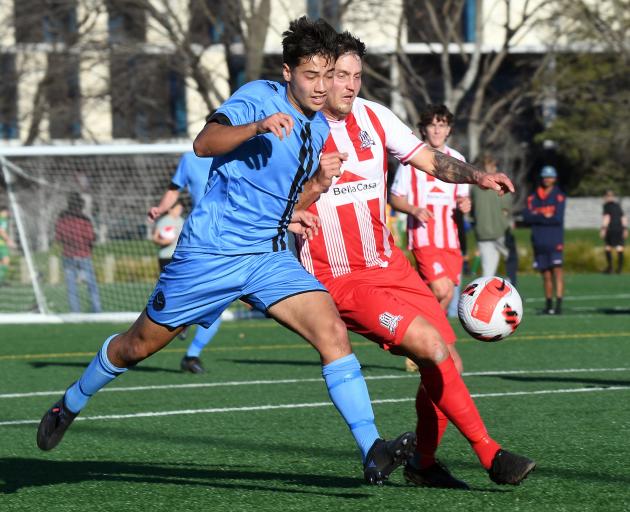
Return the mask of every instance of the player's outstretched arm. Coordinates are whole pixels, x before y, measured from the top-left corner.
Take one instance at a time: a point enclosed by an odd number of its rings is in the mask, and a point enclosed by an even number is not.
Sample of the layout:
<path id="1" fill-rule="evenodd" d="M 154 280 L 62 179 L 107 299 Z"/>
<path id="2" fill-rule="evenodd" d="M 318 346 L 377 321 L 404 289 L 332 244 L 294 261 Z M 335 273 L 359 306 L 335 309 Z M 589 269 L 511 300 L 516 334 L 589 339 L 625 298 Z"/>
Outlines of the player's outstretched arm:
<path id="1" fill-rule="evenodd" d="M 166 213 L 177 201 L 181 192 L 177 189 L 168 189 L 163 195 L 158 205 L 151 207 L 147 215 L 147 220 L 152 223 L 159 217 Z"/>
<path id="2" fill-rule="evenodd" d="M 470 164 L 459 160 L 427 146 L 416 152 L 408 162 L 411 165 L 443 181 L 451 183 L 460 183 L 475 184 L 484 189 L 491 189 L 496 191 L 501 195 L 506 192 L 514 192 L 514 187 L 511 181 L 505 174 L 501 173 L 490 174 L 483 171 Z"/>
<path id="3" fill-rule="evenodd" d="M 212 120 L 206 124 L 193 143 L 193 148 L 196 155 L 200 157 L 211 157 L 221 155 L 230 152 L 254 136 L 266 133 L 272 133 L 281 140 L 290 134 L 293 128 L 293 118 L 288 114 L 278 112 L 259 121 L 235 126 L 222 124 Z"/>

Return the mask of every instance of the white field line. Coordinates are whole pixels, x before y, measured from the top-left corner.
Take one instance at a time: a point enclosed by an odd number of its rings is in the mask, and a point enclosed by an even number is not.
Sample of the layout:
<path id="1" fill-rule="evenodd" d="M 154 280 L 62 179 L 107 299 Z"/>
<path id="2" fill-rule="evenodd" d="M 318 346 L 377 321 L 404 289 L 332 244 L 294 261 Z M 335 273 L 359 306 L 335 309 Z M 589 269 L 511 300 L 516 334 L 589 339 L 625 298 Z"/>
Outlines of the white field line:
<path id="1" fill-rule="evenodd" d="M 317 402 L 313 403 L 305 403 L 238 407 L 195 409 L 145 412 L 129 414 L 103 415 L 97 416 L 79 417 L 74 421 L 112 420 L 185 415 L 208 414 L 216 413 L 235 412 L 267 411 L 271 410 L 327 407 L 333 405 L 329 402 Z M 504 397 L 515 396 L 594 392 L 630 390 L 630 386 L 612 386 L 610 387 L 597 387 L 547 390 L 512 392 L 472 394 L 472 398 Z M 372 400 L 372 404 L 379 404 L 398 403 L 415 401 L 415 397 L 404 397 L 406 398 Z M 17 420 L 0 422 L 0 426 L 38 424 L 41 420 Z"/>
<path id="2" fill-rule="evenodd" d="M 256 385 L 295 384 L 317 382 L 322 382 L 322 378 L 306 378 L 302 379 L 262 380 L 234 381 L 202 383 L 159 385 L 103 388 L 98 392 L 118 392 L 147 391 L 173 389 L 186 389 Z M 535 374 L 589 373 L 596 372 L 619 372 L 630 371 L 630 368 L 571 368 L 567 369 L 531 370 L 480 371 L 476 372 L 464 372 L 463 377 L 482 376 L 493 376 Z M 46 396 L 61 396 L 65 390 L 57 390 L 55 391 L 48 391 L 17 393 L 0 394 L 0 399 L 23 398 Z M 388 380 L 418 378 L 418 374 L 391 374 L 393 375 L 365 376 L 365 380 Z"/>
<path id="3" fill-rule="evenodd" d="M 588 295 L 570 296 L 566 296 L 562 299 L 565 301 L 582 301 L 603 299 L 607 300 L 612 299 L 630 299 L 630 294 L 626 293 L 621 293 L 619 294 L 614 294 Z M 526 298 L 524 302 L 541 302 L 545 301 L 545 297 L 535 297 L 531 298 Z"/>

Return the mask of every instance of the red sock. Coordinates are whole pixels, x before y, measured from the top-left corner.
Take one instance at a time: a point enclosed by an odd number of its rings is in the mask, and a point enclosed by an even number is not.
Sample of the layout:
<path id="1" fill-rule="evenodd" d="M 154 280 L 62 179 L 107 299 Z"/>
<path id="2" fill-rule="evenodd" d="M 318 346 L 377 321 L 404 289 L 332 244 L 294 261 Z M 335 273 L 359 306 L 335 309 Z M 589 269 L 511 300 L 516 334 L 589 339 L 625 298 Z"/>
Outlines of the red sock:
<path id="1" fill-rule="evenodd" d="M 416 398 L 417 424 L 416 428 L 417 442 L 416 452 L 419 457 L 418 464 L 421 469 L 428 467 L 435 463 L 435 454 L 440 443 L 442 437 L 448 425 L 448 419 L 435 405 L 430 399 L 424 386 L 420 385 L 418 391 Z"/>
<path id="2" fill-rule="evenodd" d="M 470 443 L 481 463 L 486 469 L 490 468 L 493 458 L 500 446 L 488 434 L 484 424 L 466 386 L 457 369 L 451 356 L 436 366 L 420 368 L 420 372 L 422 376 L 422 382 L 431 400 L 461 432 Z"/>

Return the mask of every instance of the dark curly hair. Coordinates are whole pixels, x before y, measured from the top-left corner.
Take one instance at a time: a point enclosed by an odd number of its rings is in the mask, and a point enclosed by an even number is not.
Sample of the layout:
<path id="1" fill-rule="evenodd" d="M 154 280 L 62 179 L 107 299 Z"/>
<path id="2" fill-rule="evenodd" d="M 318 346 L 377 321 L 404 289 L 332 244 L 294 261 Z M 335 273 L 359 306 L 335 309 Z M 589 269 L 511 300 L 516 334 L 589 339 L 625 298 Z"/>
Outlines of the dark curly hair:
<path id="1" fill-rule="evenodd" d="M 454 116 L 444 104 L 430 104 L 420 113 L 420 121 L 417 125 L 417 127 L 424 135 L 424 128 L 433 122 L 433 119 L 436 118 L 440 121 L 445 121 L 450 126 L 453 124 Z"/>
<path id="2" fill-rule="evenodd" d="M 347 53 L 356 54 L 359 58 L 363 58 L 366 53 L 366 45 L 361 40 L 354 36 L 349 31 L 345 31 L 337 35 L 337 58 Z"/>
<path id="3" fill-rule="evenodd" d="M 314 56 L 319 55 L 333 61 L 336 59 L 336 54 L 337 33 L 332 26 L 322 19 L 314 21 L 305 16 L 292 21 L 291 22 L 288 30 L 283 33 L 282 48 L 283 46 L 283 62 L 291 68 L 298 66 L 301 61 L 310 61 Z"/>

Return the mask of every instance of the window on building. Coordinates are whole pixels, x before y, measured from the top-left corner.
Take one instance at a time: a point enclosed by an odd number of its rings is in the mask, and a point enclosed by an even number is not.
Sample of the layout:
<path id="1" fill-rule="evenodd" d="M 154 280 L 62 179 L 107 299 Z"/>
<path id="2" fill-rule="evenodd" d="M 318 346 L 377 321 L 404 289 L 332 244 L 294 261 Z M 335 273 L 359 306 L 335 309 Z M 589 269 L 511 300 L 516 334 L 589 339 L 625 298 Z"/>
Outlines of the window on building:
<path id="1" fill-rule="evenodd" d="M 404 0 L 404 11 L 407 22 L 407 40 L 411 43 L 423 43 L 440 42 L 439 38 L 430 20 L 429 11 L 427 4 L 428 2 L 432 6 L 437 14 L 441 26 L 445 27 L 443 2 L 436 0 L 429 0 L 426 2 L 420 2 L 413 0 Z M 454 20 L 457 28 L 459 32 L 457 37 L 466 42 L 471 42 L 475 41 L 475 24 L 477 5 L 478 0 L 462 0 L 451 3 L 451 12 L 445 15 L 454 17 L 459 16 L 459 20 Z"/>
<path id="2" fill-rule="evenodd" d="M 50 53 L 48 57 L 48 75 L 49 81 L 45 86 L 47 101 L 49 108 L 49 129 L 50 137 L 54 139 L 76 139 L 81 137 L 81 94 L 79 80 L 79 57 L 75 55 L 66 53 Z"/>
<path id="3" fill-rule="evenodd" d="M 107 0 L 106 5 L 108 13 L 108 26 L 109 42 L 113 44 L 126 43 L 134 43 L 144 42 L 146 38 L 147 23 L 146 12 L 138 2 L 133 0 Z"/>
<path id="4" fill-rule="evenodd" d="M 314 19 L 323 18 L 337 30 L 339 30 L 341 26 L 341 12 L 339 0 L 307 0 L 307 13 L 309 18 Z"/>
<path id="5" fill-rule="evenodd" d="M 77 37 L 77 0 L 14 0 L 15 33 L 17 43 L 54 43 L 63 42 L 69 44 L 75 44 Z"/>
<path id="6" fill-rule="evenodd" d="M 185 85 L 183 76 L 178 72 L 171 56 L 163 55 L 131 54 L 126 53 L 113 55 L 110 64 L 111 82 L 111 94 L 114 138 L 129 138 L 143 140 L 148 140 L 187 135 L 187 117 Z"/>
<path id="7" fill-rule="evenodd" d="M 466 0 L 462 17 L 463 33 L 465 42 L 476 42 L 476 26 L 477 4 L 477 0 Z"/>
<path id="8" fill-rule="evenodd" d="M 192 42 L 204 46 L 221 43 L 224 42 L 224 38 L 230 30 L 231 24 L 231 20 L 238 23 L 238 16 L 234 16 L 235 12 L 233 12 L 237 7 L 235 2 L 230 3 L 224 0 L 189 0 L 189 8 L 190 16 L 189 29 Z"/>
<path id="9" fill-rule="evenodd" d="M 17 113 L 17 76 L 15 60 L 15 54 L 0 54 L 0 76 L 2 76 L 2 80 L 0 80 L 0 139 L 14 139 L 18 137 Z"/>

